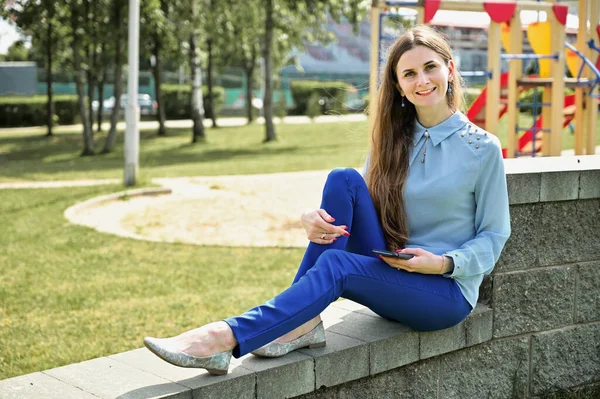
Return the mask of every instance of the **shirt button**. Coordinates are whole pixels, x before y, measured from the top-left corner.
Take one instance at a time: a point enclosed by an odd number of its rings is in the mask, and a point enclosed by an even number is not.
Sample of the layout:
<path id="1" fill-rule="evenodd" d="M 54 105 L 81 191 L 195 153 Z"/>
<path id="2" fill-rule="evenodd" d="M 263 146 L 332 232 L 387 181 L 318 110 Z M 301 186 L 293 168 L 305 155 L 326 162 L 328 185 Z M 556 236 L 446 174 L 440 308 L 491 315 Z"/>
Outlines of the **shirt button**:
<path id="1" fill-rule="evenodd" d="M 429 136 L 429 132 L 427 131 L 426 130 L 424 134 L 427 139 Z"/>

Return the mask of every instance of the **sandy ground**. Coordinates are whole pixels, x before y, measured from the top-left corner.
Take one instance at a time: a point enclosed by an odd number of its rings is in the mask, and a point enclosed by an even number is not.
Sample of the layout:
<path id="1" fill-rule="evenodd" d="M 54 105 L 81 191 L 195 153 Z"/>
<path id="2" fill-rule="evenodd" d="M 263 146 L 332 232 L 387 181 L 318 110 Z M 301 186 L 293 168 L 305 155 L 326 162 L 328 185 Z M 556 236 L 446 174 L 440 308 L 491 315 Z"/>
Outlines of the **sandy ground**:
<path id="1" fill-rule="evenodd" d="M 308 242 L 300 222 L 300 215 L 304 210 L 319 207 L 321 193 L 328 171 L 303 172 L 260 175 L 155 179 L 153 181 L 173 190 L 171 194 L 116 199 L 87 206 L 78 206 L 75 212 L 67 210 L 70 220 L 96 229 L 103 232 L 144 240 L 188 243 L 203 245 L 236 246 L 266 246 L 305 247 Z"/>

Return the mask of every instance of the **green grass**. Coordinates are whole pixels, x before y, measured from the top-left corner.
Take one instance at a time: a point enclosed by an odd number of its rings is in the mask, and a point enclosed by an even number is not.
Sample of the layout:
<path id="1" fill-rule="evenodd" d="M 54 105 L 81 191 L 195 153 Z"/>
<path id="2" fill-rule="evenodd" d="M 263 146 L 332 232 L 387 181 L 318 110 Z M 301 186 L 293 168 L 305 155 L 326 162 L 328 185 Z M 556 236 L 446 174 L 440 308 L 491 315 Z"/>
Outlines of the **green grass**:
<path id="1" fill-rule="evenodd" d="M 140 181 L 148 181 L 154 177 L 174 177 L 181 176 L 246 174 L 325 169 L 341 166 L 361 166 L 364 161 L 368 139 L 367 122 L 353 123 L 320 123 L 277 126 L 279 141 L 263 145 L 264 127 L 260 125 L 207 129 L 208 143 L 191 145 L 191 129 L 169 129 L 167 138 L 158 138 L 153 130 L 141 131 L 140 150 Z M 87 157 L 80 157 L 82 139 L 81 134 L 68 129 L 58 127 L 53 138 L 44 137 L 43 129 L 35 128 L 23 131 L 0 131 L 0 182 L 116 178 L 122 178 L 123 168 L 123 135 L 120 134 L 115 153 Z M 507 142 L 507 118 L 503 118 L 500 122 L 498 136 L 505 147 Z M 563 149 L 574 148 L 574 135 L 566 128 L 563 135 Z M 531 116 L 523 112 L 520 122 L 521 126 L 530 126 L 533 122 Z M 96 135 L 96 149 L 101 149 L 105 137 L 105 133 Z M 600 116 L 597 128 L 596 142 L 600 146 Z"/>
<path id="2" fill-rule="evenodd" d="M 207 143 L 191 145 L 191 129 L 169 129 L 166 138 L 157 137 L 155 131 L 142 131 L 140 143 L 140 178 L 146 181 L 153 177 L 173 177 L 180 176 L 245 174 L 324 169 L 342 166 L 361 166 L 364 160 L 368 134 L 366 122 L 353 123 L 318 123 L 295 125 L 277 125 L 278 142 L 264 144 L 264 127 L 260 125 L 207 129 Z M 0 182 L 27 180 L 31 181 L 83 179 L 122 178 L 123 170 L 123 146 L 121 133 L 115 153 L 88 157 L 80 157 L 82 138 L 81 134 L 59 129 L 55 137 L 45 138 L 38 128 L 23 132 L 0 132 Z M 104 139 L 104 135 L 95 138 L 100 150 Z"/>
<path id="3" fill-rule="evenodd" d="M 0 208 L 0 316 L 0 379 L 55 367 L 141 347 L 145 335 L 166 336 L 241 312 L 275 295 L 291 283 L 302 255 L 302 249 L 268 248 L 229 248 L 143 242 L 100 233 L 91 229 L 70 224 L 63 216 L 64 209 L 79 201 L 118 190 L 117 186 L 32 190 L 2 190 Z"/>

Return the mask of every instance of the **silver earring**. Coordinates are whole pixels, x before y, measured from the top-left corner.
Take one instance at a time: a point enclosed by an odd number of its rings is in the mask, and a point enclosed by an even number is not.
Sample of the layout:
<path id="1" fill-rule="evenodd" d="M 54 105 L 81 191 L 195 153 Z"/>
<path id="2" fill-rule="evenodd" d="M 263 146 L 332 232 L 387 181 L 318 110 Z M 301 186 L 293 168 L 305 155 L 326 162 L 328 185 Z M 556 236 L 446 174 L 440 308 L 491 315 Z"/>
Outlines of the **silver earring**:
<path id="1" fill-rule="evenodd" d="M 404 96 L 401 96 L 401 107 L 405 107 L 404 98 Z"/>
<path id="2" fill-rule="evenodd" d="M 452 93 L 453 91 L 451 86 L 449 86 L 447 91 L 448 93 Z"/>

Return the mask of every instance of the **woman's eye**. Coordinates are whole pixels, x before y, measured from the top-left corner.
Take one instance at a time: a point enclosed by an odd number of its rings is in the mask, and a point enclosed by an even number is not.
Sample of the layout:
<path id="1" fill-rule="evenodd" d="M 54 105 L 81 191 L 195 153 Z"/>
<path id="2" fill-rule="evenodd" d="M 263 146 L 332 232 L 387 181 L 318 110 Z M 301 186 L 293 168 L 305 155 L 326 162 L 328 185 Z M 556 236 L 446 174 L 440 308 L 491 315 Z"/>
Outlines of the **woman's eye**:
<path id="1" fill-rule="evenodd" d="M 431 64 L 426 67 L 428 70 L 435 69 L 436 66 L 433 64 Z"/>
<path id="2" fill-rule="evenodd" d="M 411 72 L 407 72 L 405 75 L 405 77 L 408 77 L 413 75 L 415 73 Z"/>

